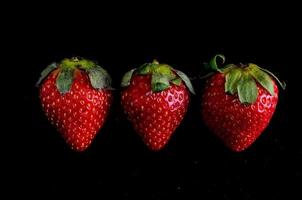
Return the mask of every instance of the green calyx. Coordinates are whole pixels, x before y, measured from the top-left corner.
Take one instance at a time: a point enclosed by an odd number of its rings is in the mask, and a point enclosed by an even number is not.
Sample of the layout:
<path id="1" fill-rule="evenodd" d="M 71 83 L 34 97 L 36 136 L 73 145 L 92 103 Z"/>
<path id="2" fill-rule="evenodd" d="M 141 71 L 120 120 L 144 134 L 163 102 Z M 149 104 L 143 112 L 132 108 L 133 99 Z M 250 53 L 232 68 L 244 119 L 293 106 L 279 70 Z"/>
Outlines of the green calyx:
<path id="1" fill-rule="evenodd" d="M 53 63 L 47 67 L 42 71 L 41 76 L 36 85 L 40 85 L 43 80 L 55 69 L 59 69 L 56 81 L 56 86 L 58 90 L 62 95 L 70 91 L 73 82 L 75 69 L 83 71 L 87 73 L 91 84 L 93 88 L 98 89 L 111 89 L 111 84 L 112 80 L 109 74 L 101 67 L 91 60 L 80 58 L 75 57 L 70 59 L 68 58 L 63 59 L 60 63 Z"/>
<path id="2" fill-rule="evenodd" d="M 152 76 L 151 81 L 151 87 L 153 92 L 160 92 L 169 88 L 171 84 L 175 85 L 180 86 L 182 82 L 183 81 L 191 93 L 195 94 L 194 88 L 193 87 L 188 77 L 182 72 L 174 69 L 170 66 L 166 64 L 162 64 L 158 63 L 159 62 L 155 60 L 151 63 L 146 63 L 141 66 L 138 68 L 133 69 L 127 72 L 122 79 L 121 86 L 125 87 L 129 86 L 133 75 L 135 74 L 142 75 L 150 75 Z"/>
<path id="3" fill-rule="evenodd" d="M 211 60 L 206 66 L 225 75 L 225 92 L 232 94 L 232 95 L 237 94 L 241 103 L 246 103 L 250 104 L 254 103 L 257 99 L 258 95 L 258 90 L 256 82 L 258 83 L 265 89 L 273 96 L 275 95 L 274 90 L 274 84 L 271 76 L 275 78 L 284 90 L 285 88 L 285 84 L 280 82 L 277 77 L 267 70 L 260 67 L 254 64 L 250 63 L 246 65 L 241 64 L 239 65 L 230 64 L 222 67 L 218 67 L 217 60 L 219 57 L 222 61 L 222 65 L 226 58 L 222 55 L 215 55 Z"/>
<path id="4" fill-rule="evenodd" d="M 63 59 L 60 63 L 60 67 L 63 69 L 77 69 L 75 68 L 87 70 L 95 67 L 96 65 L 96 63 L 90 60 L 86 59 L 78 58 L 79 57 L 74 57 L 70 59 L 68 58 Z"/>

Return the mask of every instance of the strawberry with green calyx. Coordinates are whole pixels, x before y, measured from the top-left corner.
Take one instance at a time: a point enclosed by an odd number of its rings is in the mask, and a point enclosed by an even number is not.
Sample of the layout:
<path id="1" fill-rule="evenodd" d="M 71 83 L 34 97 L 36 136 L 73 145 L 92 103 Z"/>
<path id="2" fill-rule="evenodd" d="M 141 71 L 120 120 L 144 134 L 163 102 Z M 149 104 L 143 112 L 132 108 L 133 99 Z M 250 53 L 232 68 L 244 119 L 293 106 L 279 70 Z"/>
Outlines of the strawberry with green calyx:
<path id="1" fill-rule="evenodd" d="M 188 77 L 182 72 L 177 70 L 166 64 L 159 64 L 156 60 L 151 63 L 147 63 L 138 68 L 131 70 L 125 74 L 120 85 L 124 88 L 121 93 L 121 103 L 125 113 L 137 132 L 142 138 L 145 144 L 152 150 L 157 151 L 163 148 L 169 140 L 172 134 L 181 122 L 187 110 L 189 103 L 189 91 L 194 94 L 194 90 Z"/>
<path id="2" fill-rule="evenodd" d="M 71 148 L 76 151 L 83 151 L 88 148 L 99 130 L 103 125 L 107 117 L 112 100 L 111 78 L 105 70 L 94 62 L 90 60 L 79 58 L 73 58 L 69 59 L 64 59 L 59 63 L 54 63 L 50 65 L 42 71 L 41 76 L 37 84 L 40 88 L 40 98 L 43 109 L 48 119 L 58 130 Z"/>
<path id="3" fill-rule="evenodd" d="M 202 98 L 202 116 L 205 123 L 211 131 L 221 139 L 227 147 L 234 151 L 242 151 L 249 147 L 260 135 L 268 125 L 273 115 L 278 101 L 278 88 L 271 76 L 276 79 L 284 89 L 285 84 L 283 84 L 269 71 L 251 63 L 246 65 L 240 64 L 239 65 L 231 64 L 218 68 L 217 63 L 217 58 L 221 58 L 224 63 L 225 57 L 222 55 L 217 55 L 206 65 L 216 71 L 207 82 L 205 88 Z"/>

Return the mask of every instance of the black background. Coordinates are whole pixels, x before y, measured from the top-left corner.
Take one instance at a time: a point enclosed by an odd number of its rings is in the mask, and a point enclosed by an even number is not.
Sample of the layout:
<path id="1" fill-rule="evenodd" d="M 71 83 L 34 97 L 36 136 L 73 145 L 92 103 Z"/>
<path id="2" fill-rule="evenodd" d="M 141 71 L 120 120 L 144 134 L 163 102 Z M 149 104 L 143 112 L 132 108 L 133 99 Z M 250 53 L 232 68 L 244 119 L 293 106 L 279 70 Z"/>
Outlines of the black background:
<path id="1" fill-rule="evenodd" d="M 11 48 L 17 67 L 22 104 L 18 107 L 22 112 L 18 116 L 20 125 L 12 125 L 16 137 L 9 144 L 10 159 L 12 173 L 7 184 L 13 188 L 13 194 L 30 195 L 42 195 L 58 197 L 63 194 L 67 196 L 90 196 L 123 199 L 152 199 L 185 198 L 254 199 L 265 198 L 274 199 L 281 197 L 294 196 L 301 186 L 301 162 L 302 152 L 299 131 L 292 128 L 295 106 L 294 87 L 297 83 L 293 77 L 292 69 L 296 68 L 295 53 L 298 46 L 297 17 L 293 13 L 289 15 L 283 13 L 291 10 L 285 6 L 276 11 L 267 7 L 247 5 L 239 9 L 224 9 L 223 5 L 209 6 L 198 6 L 191 10 L 181 6 L 177 9 L 166 7 L 145 5 L 138 9 L 126 10 L 122 5 L 112 6 L 110 11 L 105 7 L 87 7 L 80 4 L 75 8 L 55 6 L 55 11 L 44 5 L 44 9 L 36 9 L 35 12 L 22 13 L 13 24 L 12 43 Z M 168 145 L 161 152 L 151 152 L 145 147 L 124 116 L 120 107 L 119 84 L 122 75 L 128 70 L 155 59 L 169 64 L 193 77 L 204 73 L 202 64 L 218 52 L 225 55 L 228 63 L 253 62 L 272 71 L 282 80 L 287 82 L 288 88 L 284 91 L 280 90 L 279 104 L 269 126 L 252 146 L 244 152 L 234 153 L 225 148 L 205 127 L 200 116 L 200 96 L 204 82 L 200 80 L 192 80 L 198 95 L 191 97 L 190 107 L 183 122 L 175 132 Z M 50 63 L 70 56 L 81 56 L 95 60 L 111 74 L 115 88 L 114 101 L 109 118 L 89 149 L 83 153 L 71 152 L 59 134 L 48 122 L 41 109 L 38 97 L 38 89 L 34 86 L 42 70 Z"/>

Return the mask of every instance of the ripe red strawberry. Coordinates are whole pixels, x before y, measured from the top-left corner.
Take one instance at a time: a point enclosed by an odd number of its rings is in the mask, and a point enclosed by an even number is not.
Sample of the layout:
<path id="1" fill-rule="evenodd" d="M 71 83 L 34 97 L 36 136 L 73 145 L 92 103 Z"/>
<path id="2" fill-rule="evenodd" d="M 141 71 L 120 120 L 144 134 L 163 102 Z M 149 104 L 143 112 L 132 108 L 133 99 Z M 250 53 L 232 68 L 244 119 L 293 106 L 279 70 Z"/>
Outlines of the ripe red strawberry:
<path id="1" fill-rule="evenodd" d="M 121 94 L 121 102 L 125 113 L 137 132 L 142 138 L 145 144 L 152 150 L 156 151 L 162 149 L 168 141 L 175 130 L 181 122 L 187 110 L 189 102 L 189 93 L 188 88 L 193 94 L 194 91 L 190 81 L 184 73 L 174 69 L 170 66 L 165 64 L 160 64 L 155 61 L 152 63 L 147 63 L 136 69 L 134 69 L 126 73 L 121 84 L 124 88 Z"/>
<path id="2" fill-rule="evenodd" d="M 73 58 L 71 59 L 65 59 L 58 64 L 54 63 L 49 66 L 41 73 L 41 77 L 37 84 L 40 84 L 40 98 L 43 109 L 48 119 L 57 129 L 63 136 L 69 146 L 76 151 L 84 151 L 91 143 L 98 131 L 102 126 L 105 121 L 112 100 L 111 79 L 107 72 L 95 63 L 89 60 L 83 59 Z"/>
<path id="3" fill-rule="evenodd" d="M 266 70 L 250 63 L 246 65 L 235 65 L 233 64 L 227 65 L 221 69 L 217 68 L 216 60 L 218 57 L 222 58 L 224 63 L 225 58 L 221 55 L 216 55 L 208 65 L 217 71 L 208 81 L 205 88 L 202 99 L 202 116 L 205 123 L 213 133 L 219 137 L 230 149 L 237 152 L 245 150 L 247 148 L 255 141 L 268 125 L 276 108 L 278 100 L 278 88 L 275 83 L 271 78 L 270 75 L 276 78 L 273 74 Z"/>

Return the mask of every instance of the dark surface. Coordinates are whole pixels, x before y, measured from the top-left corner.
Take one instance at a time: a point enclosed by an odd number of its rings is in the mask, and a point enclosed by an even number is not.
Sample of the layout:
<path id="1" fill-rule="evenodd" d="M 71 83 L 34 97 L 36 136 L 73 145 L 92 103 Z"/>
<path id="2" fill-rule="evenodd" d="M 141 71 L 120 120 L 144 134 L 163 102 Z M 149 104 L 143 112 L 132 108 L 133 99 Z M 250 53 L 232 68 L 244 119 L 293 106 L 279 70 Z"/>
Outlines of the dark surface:
<path id="1" fill-rule="evenodd" d="M 120 17 L 101 20 L 81 20 L 81 18 L 62 20 L 60 16 L 49 21 L 30 23 L 15 40 L 18 47 L 13 50 L 20 56 L 18 68 L 21 79 L 22 109 L 20 126 L 14 126 L 17 138 L 13 143 L 11 160 L 13 173 L 17 180 L 12 182 L 12 187 L 22 194 L 36 195 L 40 193 L 49 196 L 57 197 L 62 193 L 66 195 L 105 197 L 109 195 L 118 199 L 163 199 L 181 197 L 232 199 L 237 197 L 241 199 L 277 198 L 291 196 L 301 188 L 302 167 L 301 163 L 302 151 L 299 132 L 292 129 L 294 106 L 292 102 L 295 82 L 289 71 L 296 44 L 290 23 L 280 23 L 279 18 L 271 17 L 263 18 L 265 11 L 258 19 L 249 18 L 239 21 L 236 16 L 224 19 L 224 27 L 203 15 L 192 16 L 193 21 L 189 19 L 185 20 L 176 13 L 169 19 L 150 19 L 134 22 L 131 17 L 126 18 Z M 162 151 L 155 153 L 148 151 L 123 115 L 119 103 L 119 83 L 123 74 L 130 69 L 151 61 L 155 58 L 162 62 L 167 63 L 193 77 L 203 73 L 201 64 L 217 53 L 224 53 L 228 63 L 253 62 L 274 72 L 282 80 L 287 81 L 288 87 L 286 91 L 280 91 L 279 103 L 269 126 L 252 146 L 242 153 L 234 153 L 225 148 L 206 128 L 200 119 L 200 95 L 202 91 L 203 81 L 193 80 L 198 95 L 192 96 L 189 110 L 184 120 L 174 134 L 169 143 Z M 51 62 L 76 55 L 96 60 L 111 74 L 116 89 L 114 101 L 109 118 L 89 149 L 83 153 L 71 152 L 58 133 L 48 122 L 41 109 L 38 97 L 38 90 L 34 86 L 42 70 Z"/>

